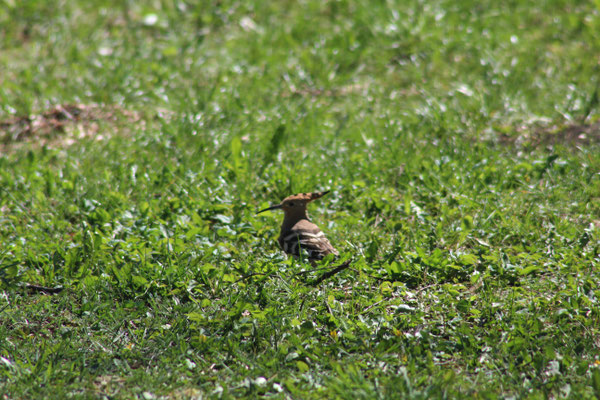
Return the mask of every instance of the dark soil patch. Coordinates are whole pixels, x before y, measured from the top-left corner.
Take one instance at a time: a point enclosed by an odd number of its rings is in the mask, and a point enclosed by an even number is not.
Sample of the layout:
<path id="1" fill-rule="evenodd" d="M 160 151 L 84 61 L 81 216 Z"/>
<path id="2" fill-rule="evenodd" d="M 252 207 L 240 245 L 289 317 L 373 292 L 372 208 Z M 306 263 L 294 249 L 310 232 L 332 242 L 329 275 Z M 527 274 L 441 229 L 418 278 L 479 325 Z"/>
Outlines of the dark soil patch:
<path id="1" fill-rule="evenodd" d="M 79 104 L 67 104 L 56 106 L 39 114 L 15 116 L 0 121 L 0 145 L 3 149 L 20 144 L 27 143 L 42 145 L 68 146 L 83 138 L 104 139 L 105 135 L 101 135 L 100 128 L 103 122 L 114 123 L 124 119 L 130 122 L 137 122 L 140 118 L 136 113 L 125 110 L 115 106 L 107 106 Z"/>
<path id="2" fill-rule="evenodd" d="M 573 147 L 592 145 L 600 143 L 600 121 L 588 124 L 584 123 L 573 123 L 561 125 L 548 125 L 524 126 L 517 129 L 517 134 L 513 135 L 500 134 L 500 142 L 507 144 L 515 144 L 535 148 L 542 146 L 548 146 L 561 145 Z"/>

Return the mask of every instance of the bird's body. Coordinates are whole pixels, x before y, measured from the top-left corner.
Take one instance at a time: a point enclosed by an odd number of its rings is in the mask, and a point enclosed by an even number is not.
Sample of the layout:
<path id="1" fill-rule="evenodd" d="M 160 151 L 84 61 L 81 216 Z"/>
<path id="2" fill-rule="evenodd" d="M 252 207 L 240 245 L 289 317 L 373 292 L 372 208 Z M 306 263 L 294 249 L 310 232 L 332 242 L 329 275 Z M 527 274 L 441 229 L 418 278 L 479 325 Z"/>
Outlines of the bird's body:
<path id="1" fill-rule="evenodd" d="M 284 217 L 278 241 L 284 252 L 293 256 L 300 257 L 302 251 L 306 252 L 310 261 L 320 260 L 329 254 L 339 255 L 337 251 L 331 244 L 317 225 L 310 221 L 307 212 L 306 207 L 309 202 L 325 195 L 328 192 L 303 193 L 286 197 L 280 204 L 272 206 L 259 212 L 275 209 L 283 209 L 284 213 Z"/>
<path id="2" fill-rule="evenodd" d="M 282 249 L 288 254 L 296 256 L 300 256 L 300 249 L 306 251 L 310 260 L 319 260 L 329 254 L 339 255 L 337 251 L 331 244 L 322 231 L 313 223 L 307 219 L 302 219 L 295 223 L 289 230 L 281 230 L 278 241 Z"/>

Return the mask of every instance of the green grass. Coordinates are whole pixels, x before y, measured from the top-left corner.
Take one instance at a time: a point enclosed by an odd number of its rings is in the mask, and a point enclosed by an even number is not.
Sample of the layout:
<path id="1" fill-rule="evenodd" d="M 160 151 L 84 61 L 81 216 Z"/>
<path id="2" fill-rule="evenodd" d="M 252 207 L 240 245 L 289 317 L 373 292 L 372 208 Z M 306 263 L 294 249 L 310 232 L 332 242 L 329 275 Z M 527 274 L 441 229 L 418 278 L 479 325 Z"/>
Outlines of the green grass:
<path id="1" fill-rule="evenodd" d="M 390 1 L 173 2 L 55 1 L 0 1 L 0 397 L 5 398 L 329 398 L 600 398 L 600 143 L 598 102 L 600 38 L 600 7 L 594 2 Z M 311 266 L 286 259 L 276 244 L 281 214 L 254 212 L 293 193 L 327 189 L 333 192 L 311 205 L 312 215 L 344 257 L 354 257 L 353 266 L 313 289 L 307 283 L 316 275 Z M 26 284 L 66 288 L 58 295 L 47 295 L 27 290 Z M 86 111 L 79 115 L 57 115 L 55 106 L 76 104 Z M 26 116 L 40 124 L 27 129 Z"/>

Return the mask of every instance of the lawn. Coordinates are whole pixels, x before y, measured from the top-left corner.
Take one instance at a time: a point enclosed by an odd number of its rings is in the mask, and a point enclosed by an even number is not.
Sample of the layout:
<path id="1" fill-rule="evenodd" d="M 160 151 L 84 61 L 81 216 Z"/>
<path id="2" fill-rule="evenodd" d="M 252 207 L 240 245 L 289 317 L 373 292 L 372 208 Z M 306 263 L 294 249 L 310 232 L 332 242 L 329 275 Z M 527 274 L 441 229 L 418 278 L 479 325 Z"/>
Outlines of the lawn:
<path id="1" fill-rule="evenodd" d="M 268 397 L 277 399 L 600 398 L 600 3 L 583 1 L 319 1 L 84 1 L 0 0 L 0 398 L 215 399 Z M 277 244 L 282 213 L 255 213 L 293 193 L 332 190 L 309 206 L 311 216 L 351 266 L 313 287 L 310 283 L 341 260 L 327 260 L 316 266 L 286 257 Z"/>

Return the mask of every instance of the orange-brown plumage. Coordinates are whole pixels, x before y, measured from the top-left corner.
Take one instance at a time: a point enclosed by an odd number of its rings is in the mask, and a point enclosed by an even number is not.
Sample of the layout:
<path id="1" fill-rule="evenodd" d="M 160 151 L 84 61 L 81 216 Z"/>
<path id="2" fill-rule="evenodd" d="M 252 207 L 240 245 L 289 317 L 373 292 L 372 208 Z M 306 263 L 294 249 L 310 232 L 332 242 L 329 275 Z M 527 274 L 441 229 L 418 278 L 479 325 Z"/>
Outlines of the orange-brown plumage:
<path id="1" fill-rule="evenodd" d="M 282 249 L 288 254 L 295 256 L 300 256 L 301 251 L 305 251 L 310 261 L 319 260 L 329 254 L 339 255 L 337 251 L 331 244 L 317 225 L 311 222 L 307 213 L 307 204 L 312 201 L 321 197 L 330 191 L 323 192 L 303 193 L 286 197 L 281 203 L 260 211 L 259 212 L 276 209 L 282 209 L 284 212 L 284 217 L 278 241 Z"/>

